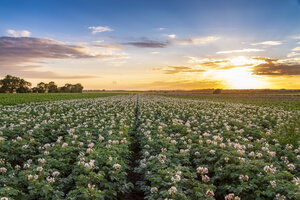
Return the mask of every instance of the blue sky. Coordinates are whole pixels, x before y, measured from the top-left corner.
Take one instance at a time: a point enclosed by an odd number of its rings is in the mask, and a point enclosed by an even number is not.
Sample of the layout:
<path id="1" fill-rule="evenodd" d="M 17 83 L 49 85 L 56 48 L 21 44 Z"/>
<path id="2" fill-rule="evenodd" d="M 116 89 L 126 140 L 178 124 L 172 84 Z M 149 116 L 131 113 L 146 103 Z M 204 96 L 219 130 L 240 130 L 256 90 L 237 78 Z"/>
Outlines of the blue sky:
<path id="1" fill-rule="evenodd" d="M 217 69 L 212 66 L 203 65 L 205 59 L 231 64 L 230 70 L 237 68 L 249 72 L 247 76 L 252 76 L 254 82 L 258 78 L 257 84 L 246 84 L 241 88 L 256 87 L 263 88 L 267 87 L 274 88 L 286 87 L 293 88 L 299 88 L 299 54 L 300 18 L 300 2 L 296 0 L 218 0 L 203 1 L 181 0 L 112 0 L 108 1 L 76 0 L 0 0 L 0 35 L 2 39 L 15 41 L 17 37 L 48 39 L 58 42 L 65 47 L 75 46 L 91 56 L 75 54 L 71 56 L 66 55 L 64 51 L 57 52 L 65 55 L 53 57 L 51 52 L 35 57 L 36 50 L 28 57 L 18 54 L 17 47 L 10 47 L 11 52 L 25 62 L 8 62 L 8 57 L 0 59 L 0 68 L 1 64 L 6 66 L 2 73 L 11 73 L 19 76 L 23 75 L 34 83 L 44 79 L 56 78 L 58 83 L 62 83 L 61 77 L 70 78 L 70 82 L 75 81 L 82 81 L 88 89 L 106 88 L 111 89 L 187 89 L 203 87 L 215 87 L 238 88 L 240 79 L 232 83 L 229 76 L 222 77 L 222 73 L 231 73 L 225 70 L 223 65 Z M 241 57 L 253 66 L 237 66 L 225 60 Z M 46 78 L 45 73 L 39 79 L 38 72 L 50 72 L 54 75 Z M 103 31 L 94 32 L 92 27 L 98 27 Z M 32 40 L 18 40 L 19 43 L 28 43 Z M 242 73 L 233 70 L 232 76 L 238 75 Z M 262 62 L 253 63 L 259 56 Z M 285 77 L 292 81 L 286 85 Z M 271 62 L 265 61 L 267 57 L 274 60 Z M 72 69 L 73 76 L 66 75 Z M 30 77 L 29 68 L 35 76 Z M 164 73 L 171 69 L 177 72 Z M 282 68 L 282 63 L 289 65 Z M 81 77 L 82 72 L 87 75 Z M 10 70 L 7 63 L 12 66 Z M 106 27 L 106 31 L 101 28 Z"/>

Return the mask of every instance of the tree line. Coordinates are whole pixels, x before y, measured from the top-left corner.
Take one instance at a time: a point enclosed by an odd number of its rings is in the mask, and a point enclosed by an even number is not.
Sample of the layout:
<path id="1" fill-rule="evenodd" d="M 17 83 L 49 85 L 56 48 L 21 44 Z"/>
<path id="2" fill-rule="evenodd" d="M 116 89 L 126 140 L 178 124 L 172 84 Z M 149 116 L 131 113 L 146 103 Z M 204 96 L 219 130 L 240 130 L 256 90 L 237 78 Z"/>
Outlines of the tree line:
<path id="1" fill-rule="evenodd" d="M 0 93 L 82 93 L 83 89 L 83 86 L 79 83 L 75 84 L 71 84 L 67 83 L 63 86 L 59 87 L 52 81 L 48 83 L 46 83 L 42 82 L 38 83 L 36 87 L 31 88 L 32 84 L 29 82 L 19 77 L 15 77 L 10 75 L 6 75 L 3 79 L 0 79 Z"/>

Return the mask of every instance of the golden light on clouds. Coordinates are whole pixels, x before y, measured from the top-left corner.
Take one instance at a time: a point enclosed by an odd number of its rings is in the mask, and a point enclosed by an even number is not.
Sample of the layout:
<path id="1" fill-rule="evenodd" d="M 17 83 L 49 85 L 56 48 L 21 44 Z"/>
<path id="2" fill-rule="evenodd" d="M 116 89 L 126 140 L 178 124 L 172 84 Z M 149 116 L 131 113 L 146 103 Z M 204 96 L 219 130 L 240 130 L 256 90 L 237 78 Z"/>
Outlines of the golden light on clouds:
<path id="1" fill-rule="evenodd" d="M 225 84 L 227 88 L 239 89 L 260 88 L 266 88 L 268 85 L 266 81 L 265 81 L 263 77 L 256 75 L 255 76 L 252 72 L 252 68 L 257 65 L 260 64 L 265 63 L 265 61 L 257 59 L 248 58 L 244 56 L 237 56 L 239 57 L 235 57 L 228 59 L 227 58 L 228 62 L 220 63 L 225 69 L 223 70 L 214 70 L 214 78 L 218 80 L 222 80 Z M 227 69 L 226 69 L 226 66 L 231 68 Z"/>
<path id="2" fill-rule="evenodd" d="M 242 56 L 236 56 L 228 58 L 220 59 L 199 59 L 194 57 L 190 57 L 189 63 L 192 63 L 192 66 L 169 66 L 161 68 L 153 68 L 153 70 L 173 77 L 177 76 L 178 80 L 182 79 L 197 83 L 197 82 L 205 80 L 209 80 L 212 82 L 222 83 L 214 86 L 217 87 L 229 88 L 238 89 L 261 88 L 265 88 L 269 86 L 267 80 L 268 78 L 253 73 L 254 67 L 268 62 L 262 58 L 254 58 Z"/>

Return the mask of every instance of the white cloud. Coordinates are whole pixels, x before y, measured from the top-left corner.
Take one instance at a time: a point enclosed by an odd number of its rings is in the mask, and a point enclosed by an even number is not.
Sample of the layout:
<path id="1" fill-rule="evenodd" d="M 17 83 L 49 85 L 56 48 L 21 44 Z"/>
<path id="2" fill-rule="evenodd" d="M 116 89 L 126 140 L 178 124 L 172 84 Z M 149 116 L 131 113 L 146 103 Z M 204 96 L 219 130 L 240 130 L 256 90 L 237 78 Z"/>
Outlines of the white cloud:
<path id="1" fill-rule="evenodd" d="M 154 51 L 155 52 L 151 52 L 151 54 L 160 54 L 160 52 Z"/>
<path id="2" fill-rule="evenodd" d="M 262 42 L 250 44 L 255 46 L 258 45 L 268 45 L 273 46 L 280 45 L 283 43 L 280 41 L 264 41 Z"/>
<path id="3" fill-rule="evenodd" d="M 31 35 L 31 33 L 29 31 L 25 30 L 17 30 L 9 29 L 5 32 L 7 32 L 8 36 L 15 37 L 30 37 Z"/>
<path id="4" fill-rule="evenodd" d="M 106 26 L 90 26 L 92 27 L 87 27 L 92 30 L 92 34 L 94 34 L 108 31 L 109 32 L 114 30 Z"/>
<path id="5" fill-rule="evenodd" d="M 287 57 L 289 57 L 300 56 L 300 53 L 292 52 L 288 54 L 287 53 Z"/>
<path id="6" fill-rule="evenodd" d="M 105 41 L 103 40 L 97 40 L 92 42 L 99 43 L 103 43 Z"/>
<path id="7" fill-rule="evenodd" d="M 293 39 L 300 39 L 300 35 L 295 35 L 297 36 L 292 36 Z"/>
<path id="8" fill-rule="evenodd" d="M 300 51 L 300 47 L 295 47 L 297 48 L 291 49 L 294 51 Z"/>
<path id="9" fill-rule="evenodd" d="M 165 34 L 163 35 L 172 39 L 176 38 L 176 35 L 174 34 Z"/>
<path id="10" fill-rule="evenodd" d="M 204 44 L 216 41 L 216 40 L 220 39 L 220 37 L 214 36 L 207 36 L 205 37 L 197 37 L 189 39 L 182 40 L 178 40 L 175 42 L 176 44 L 185 45 L 191 45 Z"/>
<path id="11" fill-rule="evenodd" d="M 243 49 L 239 50 L 233 50 L 225 51 L 221 51 L 215 52 L 218 54 L 222 54 L 237 53 L 252 52 L 257 52 L 266 51 L 263 49 Z"/>
<path id="12" fill-rule="evenodd" d="M 160 28 L 159 28 L 156 30 L 162 31 L 166 29 L 167 28 L 162 27 Z"/>

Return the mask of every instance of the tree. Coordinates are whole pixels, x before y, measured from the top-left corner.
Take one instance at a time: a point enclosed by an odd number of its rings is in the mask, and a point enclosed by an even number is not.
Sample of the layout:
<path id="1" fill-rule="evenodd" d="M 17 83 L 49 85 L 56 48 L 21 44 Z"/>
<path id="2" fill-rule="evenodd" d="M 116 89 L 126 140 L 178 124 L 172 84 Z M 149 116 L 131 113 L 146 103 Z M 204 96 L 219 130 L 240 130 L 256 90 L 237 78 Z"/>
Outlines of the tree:
<path id="1" fill-rule="evenodd" d="M 48 91 L 48 84 L 44 83 L 45 82 L 41 82 L 37 84 L 37 92 L 40 93 L 47 93 Z"/>
<path id="2" fill-rule="evenodd" d="M 16 89 L 16 92 L 19 93 L 28 93 L 32 90 L 30 88 L 32 84 L 31 83 L 26 81 L 23 79 L 21 79 L 19 83 L 19 88 Z"/>
<path id="3" fill-rule="evenodd" d="M 223 89 L 217 89 L 213 91 L 213 94 L 221 94 L 222 90 Z"/>
<path id="4" fill-rule="evenodd" d="M 56 84 L 52 81 L 48 83 L 48 93 L 57 93 L 58 92 L 58 88 Z"/>
<path id="5" fill-rule="evenodd" d="M 31 83 L 26 81 L 25 80 L 18 77 L 10 76 L 12 75 L 7 75 L 4 79 L 0 80 L 0 84 L 1 88 L 0 87 L 0 92 L 8 93 L 12 93 L 15 91 L 21 93 L 29 92 L 30 90 Z"/>
<path id="6" fill-rule="evenodd" d="M 4 79 L 0 79 L 0 93 L 27 93 L 31 92 L 38 93 L 55 93 L 59 92 L 66 93 L 82 93 L 83 89 L 83 86 L 79 83 L 73 85 L 69 83 L 66 83 L 63 87 L 59 87 L 52 81 L 47 84 L 47 83 L 42 82 L 38 83 L 36 87 L 30 88 L 32 84 L 30 82 L 26 81 L 23 79 L 9 75 L 6 75 Z"/>
<path id="7" fill-rule="evenodd" d="M 68 83 L 66 83 L 65 86 L 59 88 L 59 92 L 63 93 L 67 93 L 71 92 L 71 89 L 72 85 Z"/>
<path id="8" fill-rule="evenodd" d="M 78 84 L 72 85 L 72 87 L 71 92 L 74 93 L 82 93 L 83 87 L 80 83 L 76 83 Z"/>

